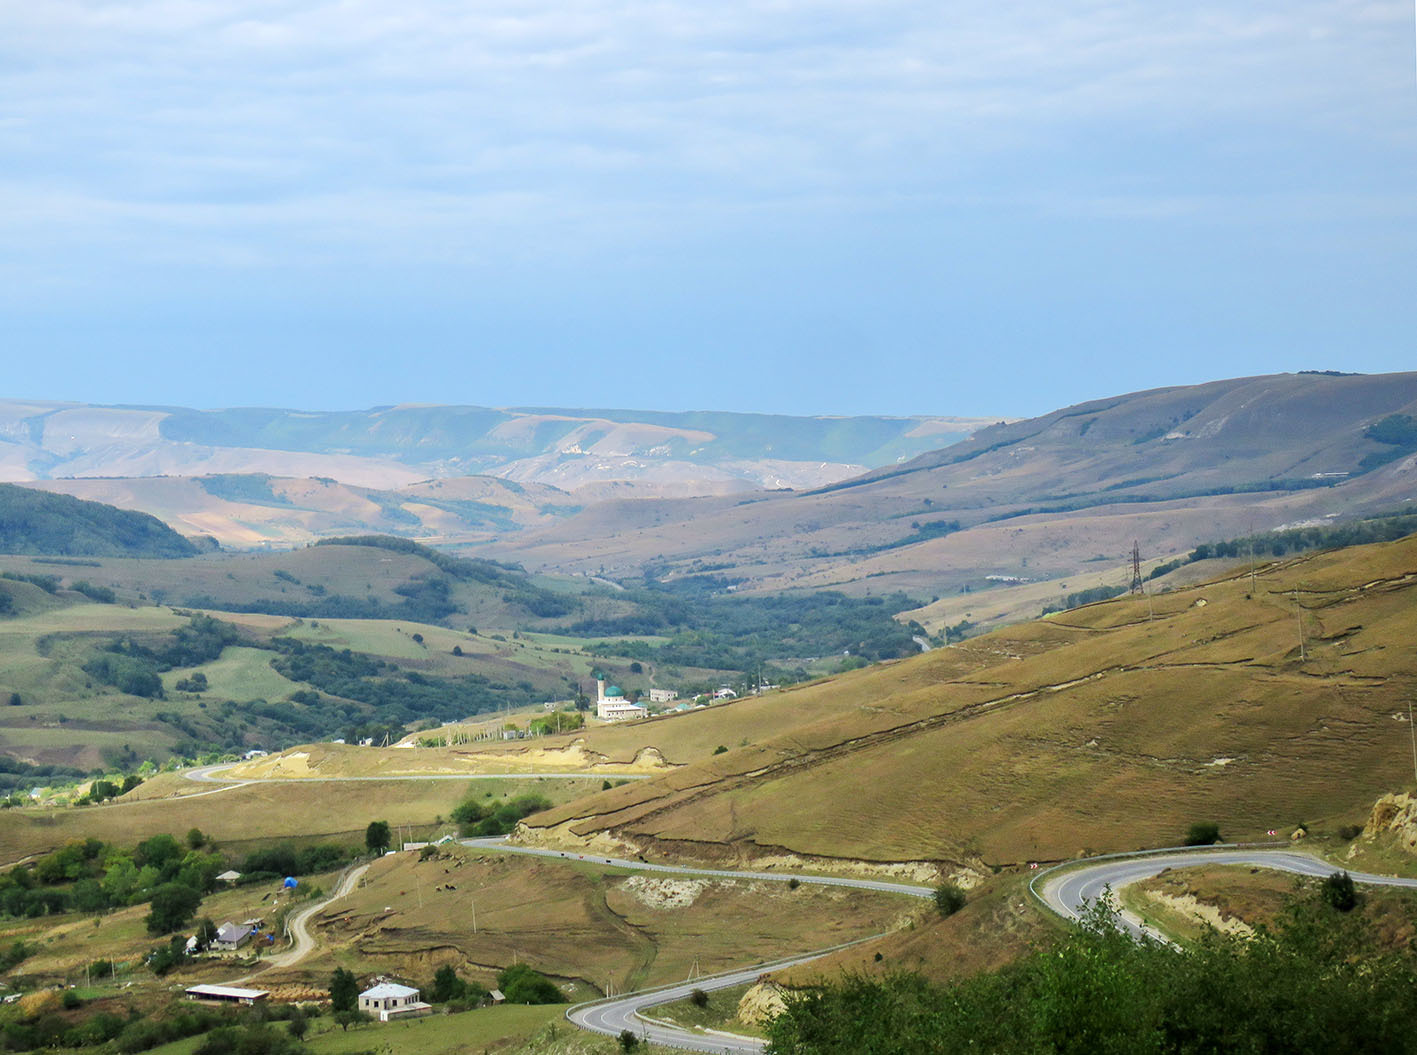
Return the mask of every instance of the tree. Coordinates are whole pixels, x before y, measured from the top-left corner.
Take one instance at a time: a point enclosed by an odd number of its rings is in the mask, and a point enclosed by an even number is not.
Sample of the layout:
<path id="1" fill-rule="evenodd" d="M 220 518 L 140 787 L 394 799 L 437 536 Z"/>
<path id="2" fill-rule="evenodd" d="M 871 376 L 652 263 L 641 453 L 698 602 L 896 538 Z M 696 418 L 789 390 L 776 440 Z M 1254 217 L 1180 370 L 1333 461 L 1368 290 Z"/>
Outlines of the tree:
<path id="1" fill-rule="evenodd" d="M 636 1050 L 639 1044 L 639 1039 L 634 1033 L 625 1028 L 618 1036 L 618 1041 L 622 1052 L 632 1052 Z"/>
<path id="2" fill-rule="evenodd" d="M 466 986 L 464 982 L 458 978 L 455 969 L 450 965 L 444 965 L 435 972 L 434 981 L 430 988 L 430 997 L 432 1002 L 443 1003 L 460 998 L 465 994 Z"/>
<path id="3" fill-rule="evenodd" d="M 198 827 L 192 827 L 187 833 L 185 838 L 188 847 L 193 850 L 200 849 L 207 841 L 207 836 Z"/>
<path id="4" fill-rule="evenodd" d="M 206 949 L 217 937 L 218 929 L 212 920 L 204 917 L 197 924 L 195 935 L 200 949 Z"/>
<path id="5" fill-rule="evenodd" d="M 946 882 L 941 884 L 935 888 L 933 898 L 936 909 L 942 917 L 948 917 L 959 911 L 966 904 L 966 894 L 961 888 L 954 884 Z"/>
<path id="6" fill-rule="evenodd" d="M 166 883 L 157 888 L 151 899 L 151 910 L 145 921 L 149 933 L 154 935 L 169 933 L 183 927 L 194 915 L 201 902 L 201 893 L 191 887 L 178 883 Z"/>
<path id="7" fill-rule="evenodd" d="M 292 1011 L 287 1027 L 288 1034 L 297 1040 L 302 1040 L 308 1029 L 309 1023 L 304 1010 L 297 1005 Z"/>
<path id="8" fill-rule="evenodd" d="M 346 1031 L 352 1025 L 357 1025 L 372 1021 L 370 1016 L 358 1010 L 338 1010 L 334 1014 L 334 1020 Z"/>
<path id="9" fill-rule="evenodd" d="M 330 986 L 330 996 L 332 1009 L 337 1013 L 352 1012 L 357 1011 L 359 989 L 357 980 L 354 974 L 346 968 L 337 968 L 332 974 Z"/>
<path id="10" fill-rule="evenodd" d="M 365 840 L 367 849 L 375 853 L 382 853 L 388 849 L 391 844 L 391 833 L 390 826 L 386 820 L 371 821 L 366 829 Z"/>

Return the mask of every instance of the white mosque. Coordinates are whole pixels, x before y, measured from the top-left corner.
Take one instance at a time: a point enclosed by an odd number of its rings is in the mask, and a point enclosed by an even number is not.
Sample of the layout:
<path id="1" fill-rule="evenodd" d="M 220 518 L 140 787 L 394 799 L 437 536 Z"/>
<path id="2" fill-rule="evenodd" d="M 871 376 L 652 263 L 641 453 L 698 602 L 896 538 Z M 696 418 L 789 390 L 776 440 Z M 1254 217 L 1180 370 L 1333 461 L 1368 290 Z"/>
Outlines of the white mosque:
<path id="1" fill-rule="evenodd" d="M 619 687 L 611 686 L 607 689 L 603 676 L 597 676 L 597 701 L 596 714 L 599 719 L 605 721 L 616 721 L 641 719 L 648 717 L 648 709 L 627 700 Z"/>

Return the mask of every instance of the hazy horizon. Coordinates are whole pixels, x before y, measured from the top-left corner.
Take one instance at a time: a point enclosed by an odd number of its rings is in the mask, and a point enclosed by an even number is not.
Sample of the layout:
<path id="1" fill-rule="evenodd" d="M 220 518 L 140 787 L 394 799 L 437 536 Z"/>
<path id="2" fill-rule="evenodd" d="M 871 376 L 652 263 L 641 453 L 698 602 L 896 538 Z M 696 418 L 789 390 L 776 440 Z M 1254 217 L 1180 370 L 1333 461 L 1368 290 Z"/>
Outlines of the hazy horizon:
<path id="1" fill-rule="evenodd" d="M 1138 0 L 952 4 L 947 10 L 903 2 L 693 5 L 500 3 L 464 10 L 413 0 L 393 12 L 370 1 L 103 5 L 79 0 L 1 12 L 0 328 L 12 391 L 28 398 L 171 406 L 294 406 L 318 411 L 430 400 L 488 406 L 695 408 L 804 415 L 1031 415 L 1105 394 L 1302 369 L 1386 372 L 1409 366 L 1417 313 L 1417 117 L 1411 7 L 1390 2 L 1199 4 L 1164 11 Z"/>

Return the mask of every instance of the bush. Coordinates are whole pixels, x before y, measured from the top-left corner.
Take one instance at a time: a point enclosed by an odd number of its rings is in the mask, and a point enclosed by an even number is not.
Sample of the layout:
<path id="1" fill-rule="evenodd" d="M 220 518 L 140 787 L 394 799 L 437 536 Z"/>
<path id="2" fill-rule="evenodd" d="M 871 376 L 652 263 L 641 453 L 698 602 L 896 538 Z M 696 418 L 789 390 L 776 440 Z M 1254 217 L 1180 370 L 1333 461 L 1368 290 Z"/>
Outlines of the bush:
<path id="1" fill-rule="evenodd" d="M 1353 880 L 1345 870 L 1329 875 L 1322 884 L 1321 892 L 1324 903 L 1341 912 L 1349 912 L 1357 905 L 1357 895 Z"/>
<path id="2" fill-rule="evenodd" d="M 1222 841 L 1218 824 L 1212 822 L 1192 824 L 1188 830 L 1184 843 L 1187 846 L 1202 846 L 1218 844 Z"/>
<path id="3" fill-rule="evenodd" d="M 638 1037 L 628 1029 L 621 1031 L 618 1037 L 618 1041 L 622 1052 L 631 1052 L 637 1049 L 639 1042 Z"/>
<path id="4" fill-rule="evenodd" d="M 516 964 L 498 973 L 498 984 L 508 1003 L 519 1004 L 551 1004 L 564 1003 L 566 999 L 557 986 L 546 977 L 525 964 Z"/>
<path id="5" fill-rule="evenodd" d="M 1351 841 L 1361 835 L 1364 830 L 1364 825 L 1345 825 L 1338 829 L 1338 836 L 1345 841 Z"/>
<path id="6" fill-rule="evenodd" d="M 964 890 L 954 884 L 946 882 L 941 884 L 935 888 L 933 898 L 936 909 L 942 917 L 949 917 L 964 907 L 967 899 Z"/>
<path id="7" fill-rule="evenodd" d="M 696 1007 L 701 1009 L 707 1007 L 710 1001 L 708 993 L 700 988 L 695 988 L 691 993 L 689 998 L 691 1003 Z"/>
<path id="8" fill-rule="evenodd" d="M 460 825 L 460 834 L 465 837 L 490 837 L 509 834 L 524 817 L 551 808 L 550 801 L 541 796 L 532 794 L 519 796 L 499 805 L 483 805 L 474 798 L 469 798 L 453 810 L 451 818 Z"/>

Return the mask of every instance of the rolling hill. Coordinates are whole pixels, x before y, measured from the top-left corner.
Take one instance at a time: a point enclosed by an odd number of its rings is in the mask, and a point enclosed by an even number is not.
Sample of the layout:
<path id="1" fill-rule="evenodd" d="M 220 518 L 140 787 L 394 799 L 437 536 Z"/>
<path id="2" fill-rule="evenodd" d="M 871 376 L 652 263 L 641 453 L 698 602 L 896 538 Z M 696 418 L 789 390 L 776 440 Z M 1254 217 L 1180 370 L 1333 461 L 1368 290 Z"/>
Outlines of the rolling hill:
<path id="1" fill-rule="evenodd" d="M 1385 375 L 1290 374 L 1230 380 L 1116 396 L 981 430 L 963 443 L 810 491 L 595 505 L 546 527 L 501 539 L 489 551 L 534 568 L 665 578 L 711 572 L 741 591 L 834 588 L 861 593 L 905 592 L 924 601 L 1018 584 L 1060 581 L 1100 568 L 1126 586 L 1133 539 L 1147 558 L 1177 555 L 1203 541 L 1399 508 L 1417 497 L 1417 373 Z M 934 630 L 946 621 L 926 611 L 915 615 Z"/>
<path id="2" fill-rule="evenodd" d="M 986 875 L 991 869 L 1094 852 L 1174 844 L 1192 822 L 1215 820 L 1228 838 L 1248 839 L 1305 822 L 1362 818 L 1376 795 L 1411 780 L 1411 747 L 1405 709 L 1417 686 L 1408 656 L 1417 621 L 1417 536 L 1399 542 L 1303 556 L 1244 574 L 1154 596 L 1120 598 L 992 633 L 918 657 L 689 715 L 586 733 L 577 746 L 594 757 L 626 761 L 650 746 L 679 769 L 529 818 L 518 831 L 520 840 L 566 847 L 616 848 L 675 859 L 779 861 L 916 874 Z"/>
<path id="3" fill-rule="evenodd" d="M 90 556 L 164 558 L 191 557 L 202 549 L 153 516 L 63 495 L 52 495 L 13 485 L 0 484 L 0 552 L 14 554 L 84 557 Z"/>

